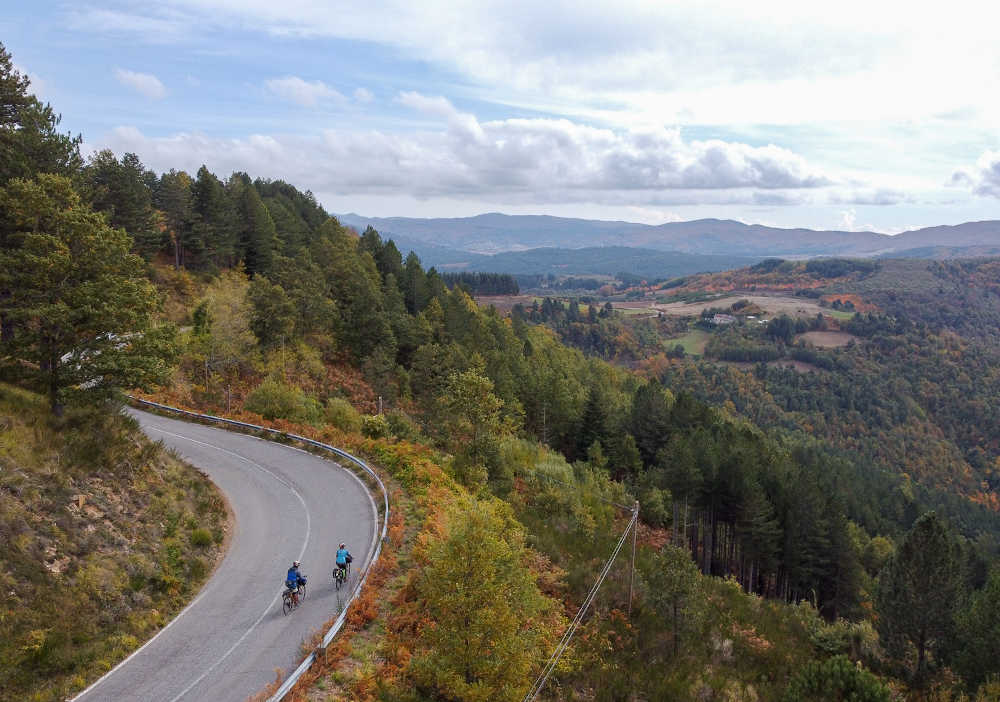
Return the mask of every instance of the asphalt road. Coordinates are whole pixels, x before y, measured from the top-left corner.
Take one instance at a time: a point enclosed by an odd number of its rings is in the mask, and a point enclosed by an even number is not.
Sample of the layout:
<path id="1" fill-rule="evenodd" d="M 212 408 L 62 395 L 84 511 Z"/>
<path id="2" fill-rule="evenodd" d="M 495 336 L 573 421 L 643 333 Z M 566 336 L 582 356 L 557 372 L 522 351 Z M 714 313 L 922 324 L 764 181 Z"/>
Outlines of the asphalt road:
<path id="1" fill-rule="evenodd" d="M 170 702 L 204 700 L 241 702 L 274 680 L 276 668 L 290 673 L 302 658 L 300 644 L 339 611 L 372 553 L 377 531 L 376 506 L 359 478 L 336 463 L 293 448 L 228 431 L 130 410 L 149 437 L 161 441 L 208 475 L 227 497 L 235 515 L 235 527 L 228 552 L 219 567 L 192 603 L 134 654 L 76 698 L 82 702 L 105 700 L 141 700 L 149 702 Z M 302 572 L 309 576 L 306 598 L 298 609 L 283 616 L 280 598 L 285 572 L 295 558 L 302 561 Z M 355 556 L 349 587 L 336 591 L 331 576 L 335 552 L 342 540 Z"/>

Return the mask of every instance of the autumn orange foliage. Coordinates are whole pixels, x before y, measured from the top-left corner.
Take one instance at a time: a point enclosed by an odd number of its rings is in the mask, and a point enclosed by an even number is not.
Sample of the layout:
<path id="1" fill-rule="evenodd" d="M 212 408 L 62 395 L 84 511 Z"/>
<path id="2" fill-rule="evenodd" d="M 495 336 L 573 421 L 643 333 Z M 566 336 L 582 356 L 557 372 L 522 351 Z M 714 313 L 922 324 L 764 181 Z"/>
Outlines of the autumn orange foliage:
<path id="1" fill-rule="evenodd" d="M 853 306 L 855 311 L 863 313 L 873 312 L 877 311 L 877 307 L 869 303 L 865 302 L 861 296 L 851 293 L 837 293 L 824 296 L 820 299 L 830 304 L 839 300 L 841 304 L 845 304 L 849 301 Z"/>

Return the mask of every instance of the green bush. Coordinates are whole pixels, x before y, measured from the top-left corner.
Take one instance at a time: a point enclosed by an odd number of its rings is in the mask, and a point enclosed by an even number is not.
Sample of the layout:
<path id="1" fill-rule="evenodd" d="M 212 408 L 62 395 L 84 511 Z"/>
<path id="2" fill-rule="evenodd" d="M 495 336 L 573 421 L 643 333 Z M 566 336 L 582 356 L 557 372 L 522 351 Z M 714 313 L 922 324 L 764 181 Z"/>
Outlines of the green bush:
<path id="1" fill-rule="evenodd" d="M 280 418 L 299 423 L 319 424 L 322 417 L 321 407 L 315 399 L 309 397 L 299 388 L 286 385 L 269 377 L 248 395 L 245 405 L 246 409 L 256 413 L 269 420 Z"/>
<path id="2" fill-rule="evenodd" d="M 652 526 L 659 527 L 667 527 L 671 522 L 672 517 L 668 506 L 672 504 L 670 492 L 649 485 L 639 494 L 640 508 L 643 521 Z"/>
<path id="3" fill-rule="evenodd" d="M 362 432 L 366 437 L 374 439 L 386 438 L 391 435 L 389 424 L 385 417 L 381 415 L 367 415 L 362 418 Z"/>
<path id="4" fill-rule="evenodd" d="M 347 433 L 357 433 L 361 432 L 362 426 L 362 419 L 360 414 L 346 399 L 340 398 L 332 398 L 327 401 L 325 412 L 325 418 L 328 423 Z"/>
<path id="5" fill-rule="evenodd" d="M 195 557 L 189 560 L 188 568 L 189 576 L 196 580 L 201 580 L 208 574 L 208 564 L 203 559 Z"/>
<path id="6" fill-rule="evenodd" d="M 211 544 L 213 540 L 211 532 L 207 529 L 203 528 L 196 528 L 191 532 L 190 541 L 193 546 L 201 548 L 207 547 Z"/>
<path id="7" fill-rule="evenodd" d="M 391 435 L 403 440 L 410 441 L 417 441 L 421 438 L 421 433 L 417 424 L 406 414 L 400 410 L 391 410 L 385 414 Z"/>
<path id="8" fill-rule="evenodd" d="M 794 677 L 786 690 L 783 698 L 784 702 L 798 702 L 848 700 L 852 702 L 890 702 L 890 691 L 873 674 L 858 665 L 853 664 L 846 656 L 841 655 L 822 661 L 810 662 Z"/>

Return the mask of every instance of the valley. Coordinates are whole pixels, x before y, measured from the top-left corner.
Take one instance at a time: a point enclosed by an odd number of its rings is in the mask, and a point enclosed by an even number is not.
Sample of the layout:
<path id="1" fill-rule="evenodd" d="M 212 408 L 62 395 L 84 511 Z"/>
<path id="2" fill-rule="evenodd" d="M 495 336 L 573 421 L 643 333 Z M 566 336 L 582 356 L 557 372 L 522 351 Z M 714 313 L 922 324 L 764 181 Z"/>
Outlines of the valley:
<path id="1" fill-rule="evenodd" d="M 62 8 L 46 22 L 9 20 L 23 29 L 62 27 L 23 56 L 103 56 L 68 107 L 74 118 L 136 120 L 150 133 L 117 124 L 94 138 L 61 131 L 61 115 L 38 97 L 78 89 L 71 73 L 43 83 L 0 45 L 0 700 L 193 699 L 395 702 L 650 702 L 667 699 L 706 702 L 992 702 L 1000 691 L 1000 221 L 991 219 L 993 152 L 960 170 L 900 180 L 951 187 L 914 196 L 865 183 L 868 173 L 813 162 L 771 138 L 780 125 L 758 125 L 735 140 L 730 124 L 667 126 L 660 101 L 653 126 L 584 125 L 481 89 L 467 72 L 439 71 L 462 46 L 451 27 L 468 21 L 478 66 L 534 80 L 548 62 L 522 73 L 519 62 L 494 62 L 483 36 L 521 40 L 519 33 L 477 32 L 472 9 L 441 11 L 442 27 L 420 25 L 439 8 L 401 8 L 379 26 L 408 35 L 391 55 L 363 32 L 378 4 L 289 26 L 280 17 L 315 8 L 258 9 L 170 3 L 92 15 L 96 7 Z M 588 63 L 578 15 L 612 35 L 618 26 L 589 8 L 557 13 L 579 67 L 599 84 L 623 67 L 615 51 Z M 431 215 L 474 212 L 498 202 L 537 214 L 374 218 L 330 213 L 362 206 L 392 213 L 385 197 Z M 342 542 L 365 579 L 348 601 L 325 572 Z M 83 20 L 131 40 L 150 27 L 171 51 L 146 51 L 139 42 L 93 41 L 79 54 Z M 280 609 L 288 564 L 299 559 L 313 580 L 299 609 Z M 308 447 L 364 460 L 386 499 Z M 166 71 L 169 57 L 208 68 L 168 79 L 120 66 L 137 55 Z M 869 231 L 888 212 L 939 216 L 950 225 Z M 233 38 L 256 26 L 250 49 L 216 50 L 203 28 L 226 27 Z M 321 73 L 335 65 L 343 84 L 275 72 L 303 56 Z M 184 422 L 128 409 L 138 399 L 189 411 Z M 734 64 L 753 75 L 766 68 L 741 56 L 704 80 L 723 80 Z M 657 224 L 553 215 L 628 212 Z M 454 100 L 414 90 L 435 70 L 434 90 L 466 91 Z M 516 26 L 545 24 L 547 8 L 533 8 L 527 23 L 515 4 Z M 817 228 L 744 223 L 736 215 L 779 224 L 800 216 Z M 89 99 L 109 87 L 144 97 L 112 95 L 98 110 Z M 783 34 L 768 60 L 792 66 Z M 349 48 L 312 59 L 351 31 Z M 382 82 L 355 86 L 360 65 Z M 600 102 L 608 115 L 626 94 Z M 649 21 L 659 38 L 673 23 Z M 433 33 L 434 51 L 412 43 Z M 552 88 L 552 105 L 574 95 Z"/>

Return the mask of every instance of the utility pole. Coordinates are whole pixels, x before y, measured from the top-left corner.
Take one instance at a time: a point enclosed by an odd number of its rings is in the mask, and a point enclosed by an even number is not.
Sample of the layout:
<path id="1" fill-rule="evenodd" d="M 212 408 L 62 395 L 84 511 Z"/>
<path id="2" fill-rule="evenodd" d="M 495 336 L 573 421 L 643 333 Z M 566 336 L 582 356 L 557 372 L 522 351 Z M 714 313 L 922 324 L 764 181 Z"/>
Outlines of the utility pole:
<path id="1" fill-rule="evenodd" d="M 632 605 L 633 599 L 635 565 L 637 533 L 639 509 L 639 501 L 635 500 L 633 508 L 632 529 L 632 545 L 631 564 L 629 590 L 628 611 L 628 617 L 631 618 Z"/>
<path id="2" fill-rule="evenodd" d="M 282 374 L 282 378 L 283 382 L 287 382 L 286 358 L 285 357 L 285 338 L 282 334 L 281 339 L 281 354 Z"/>

